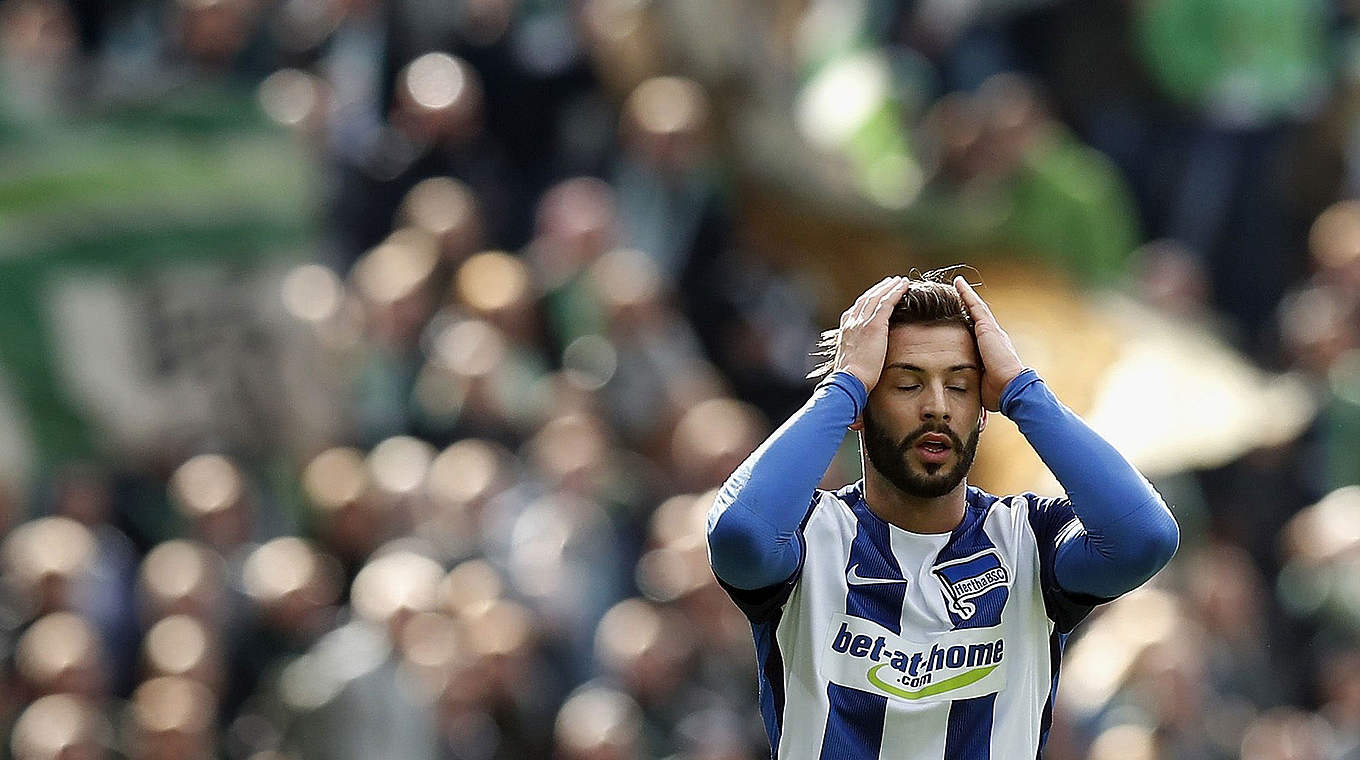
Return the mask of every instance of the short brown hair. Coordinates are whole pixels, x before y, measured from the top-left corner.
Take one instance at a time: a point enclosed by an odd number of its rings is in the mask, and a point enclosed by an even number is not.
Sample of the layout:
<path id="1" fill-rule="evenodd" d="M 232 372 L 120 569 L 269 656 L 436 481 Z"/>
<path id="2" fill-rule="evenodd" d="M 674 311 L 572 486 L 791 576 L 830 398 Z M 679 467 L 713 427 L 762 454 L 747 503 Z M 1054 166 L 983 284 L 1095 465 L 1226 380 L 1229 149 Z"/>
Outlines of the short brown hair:
<path id="1" fill-rule="evenodd" d="M 974 269 L 966 265 L 955 265 L 927 271 L 923 273 L 913 268 L 907 275 L 910 282 L 908 289 L 894 308 L 889 318 L 889 327 L 910 324 L 957 324 L 973 332 L 973 321 L 952 281 L 952 275 L 960 268 Z M 822 360 L 806 377 L 813 378 L 828 374 L 833 367 L 839 339 L 839 327 L 822 332 L 812 356 Z"/>

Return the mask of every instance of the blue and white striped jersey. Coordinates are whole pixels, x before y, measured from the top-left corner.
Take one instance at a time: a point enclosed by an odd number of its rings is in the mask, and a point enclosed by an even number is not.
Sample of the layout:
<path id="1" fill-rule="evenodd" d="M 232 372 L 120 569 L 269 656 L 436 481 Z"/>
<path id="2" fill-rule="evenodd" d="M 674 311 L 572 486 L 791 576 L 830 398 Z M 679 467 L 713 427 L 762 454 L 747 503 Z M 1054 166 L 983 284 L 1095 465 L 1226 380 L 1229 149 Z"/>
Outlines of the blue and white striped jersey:
<path id="1" fill-rule="evenodd" d="M 863 498 L 861 481 L 835 492 L 816 490 L 801 527 L 802 565 L 784 584 L 749 591 L 722 584 L 752 623 L 759 665 L 760 705 L 774 756 L 780 760 L 977 760 L 1037 757 L 1049 727 L 1062 650 L 1068 632 L 1102 599 L 1071 594 L 1057 587 L 1052 559 L 1061 533 L 1081 527 L 1068 501 L 1025 494 L 1000 498 L 969 486 L 963 522 L 948 534 L 916 534 L 891 525 L 870 511 Z"/>

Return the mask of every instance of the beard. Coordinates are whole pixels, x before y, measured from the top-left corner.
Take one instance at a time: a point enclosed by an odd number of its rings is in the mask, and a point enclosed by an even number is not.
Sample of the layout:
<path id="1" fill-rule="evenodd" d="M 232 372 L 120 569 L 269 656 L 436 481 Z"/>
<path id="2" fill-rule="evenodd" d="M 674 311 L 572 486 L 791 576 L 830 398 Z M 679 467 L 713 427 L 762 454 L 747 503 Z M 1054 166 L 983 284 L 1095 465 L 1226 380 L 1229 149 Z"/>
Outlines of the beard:
<path id="1" fill-rule="evenodd" d="M 975 456 L 980 431 L 975 426 L 966 442 L 962 441 L 945 424 L 925 424 L 913 431 L 899 441 L 893 439 L 886 429 L 875 424 L 867 407 L 863 410 L 863 422 L 865 455 L 876 470 L 903 493 L 918 498 L 935 498 L 951 492 L 969 472 Z M 909 456 L 913 442 L 926 433 L 940 433 L 948 436 L 956 456 L 955 464 L 945 471 L 944 464 L 924 464 L 924 473 L 913 469 Z"/>

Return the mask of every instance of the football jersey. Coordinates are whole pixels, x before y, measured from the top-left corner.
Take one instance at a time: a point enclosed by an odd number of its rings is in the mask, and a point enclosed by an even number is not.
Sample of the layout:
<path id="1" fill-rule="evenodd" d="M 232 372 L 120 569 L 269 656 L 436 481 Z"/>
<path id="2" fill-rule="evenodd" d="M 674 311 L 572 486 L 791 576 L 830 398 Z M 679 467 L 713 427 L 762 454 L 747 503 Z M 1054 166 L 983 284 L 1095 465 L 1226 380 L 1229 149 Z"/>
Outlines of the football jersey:
<path id="1" fill-rule="evenodd" d="M 760 707 L 774 758 L 856 760 L 975 760 L 1038 757 L 1049 726 L 1066 634 L 1102 599 L 1065 593 L 1054 580 L 1053 557 L 1061 533 L 1082 528 L 1068 501 L 1025 494 L 1000 498 L 968 486 L 962 522 L 950 533 L 916 534 L 891 525 L 870 511 L 864 500 L 862 481 L 833 492 L 816 490 L 801 527 L 802 565 L 785 583 L 751 591 L 722 584 L 752 623 L 758 661 Z"/>

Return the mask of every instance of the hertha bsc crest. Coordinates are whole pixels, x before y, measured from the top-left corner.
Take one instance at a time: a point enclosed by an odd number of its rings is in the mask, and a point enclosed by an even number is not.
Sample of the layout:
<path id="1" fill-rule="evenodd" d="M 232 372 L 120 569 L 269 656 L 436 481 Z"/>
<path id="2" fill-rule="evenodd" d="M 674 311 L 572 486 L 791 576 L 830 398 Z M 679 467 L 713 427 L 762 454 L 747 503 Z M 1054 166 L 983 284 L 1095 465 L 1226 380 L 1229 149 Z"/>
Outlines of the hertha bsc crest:
<path id="1" fill-rule="evenodd" d="M 994 589 L 1008 587 L 1012 579 L 995 549 L 988 549 L 967 557 L 943 563 L 931 569 L 940 581 L 948 609 L 963 620 L 971 620 L 978 608 L 970 600 L 980 597 Z"/>

